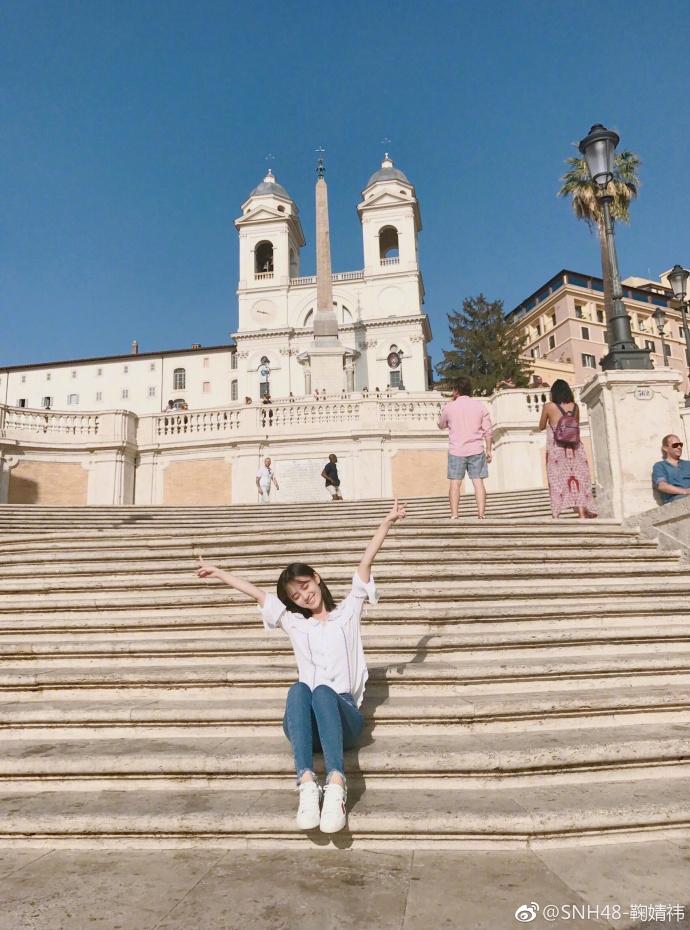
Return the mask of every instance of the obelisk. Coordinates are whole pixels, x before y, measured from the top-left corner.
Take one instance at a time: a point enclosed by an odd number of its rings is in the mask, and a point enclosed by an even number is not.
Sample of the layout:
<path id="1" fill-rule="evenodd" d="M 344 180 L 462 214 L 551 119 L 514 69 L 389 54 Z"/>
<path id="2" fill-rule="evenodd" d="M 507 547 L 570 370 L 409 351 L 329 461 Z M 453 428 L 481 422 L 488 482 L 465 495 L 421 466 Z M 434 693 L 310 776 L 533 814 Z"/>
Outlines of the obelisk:
<path id="1" fill-rule="evenodd" d="M 328 195 L 323 160 L 321 157 L 318 163 L 315 199 L 316 207 L 316 274 L 317 292 L 313 328 L 315 344 L 323 346 L 338 344 L 338 327 L 337 318 L 333 305 L 332 272 L 331 261 L 328 204 Z"/>
<path id="2" fill-rule="evenodd" d="M 300 357 L 300 361 L 307 366 L 304 383 L 309 385 L 308 390 L 340 395 L 348 387 L 344 366 L 344 358 L 353 354 L 339 342 L 337 317 L 333 305 L 333 298 L 327 188 L 323 160 L 319 159 L 317 170 L 316 195 L 316 281 L 317 287 L 316 304 L 313 320 L 314 337 L 311 345 Z"/>

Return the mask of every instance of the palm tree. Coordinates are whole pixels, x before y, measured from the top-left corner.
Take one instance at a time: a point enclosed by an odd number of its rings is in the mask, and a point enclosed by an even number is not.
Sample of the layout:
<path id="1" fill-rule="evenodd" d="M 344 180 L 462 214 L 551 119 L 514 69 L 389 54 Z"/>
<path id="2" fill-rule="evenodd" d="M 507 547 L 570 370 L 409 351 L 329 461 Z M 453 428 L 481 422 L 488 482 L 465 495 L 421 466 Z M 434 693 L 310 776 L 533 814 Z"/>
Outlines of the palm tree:
<path id="1" fill-rule="evenodd" d="M 570 167 L 561 179 L 562 184 L 557 196 L 569 197 L 576 216 L 586 222 L 590 228 L 597 230 L 600 246 L 604 285 L 604 299 L 606 319 L 609 320 L 612 310 L 612 286 L 608 255 L 604 235 L 603 216 L 596 186 L 591 179 L 584 158 L 578 157 L 571 157 L 565 160 Z M 613 199 L 611 205 L 612 222 L 619 220 L 625 222 L 630 222 L 630 203 L 636 198 L 639 185 L 639 178 L 637 173 L 640 163 L 639 157 L 631 151 L 623 151 L 616 155 L 614 165 L 614 176 L 608 187 L 607 192 Z"/>

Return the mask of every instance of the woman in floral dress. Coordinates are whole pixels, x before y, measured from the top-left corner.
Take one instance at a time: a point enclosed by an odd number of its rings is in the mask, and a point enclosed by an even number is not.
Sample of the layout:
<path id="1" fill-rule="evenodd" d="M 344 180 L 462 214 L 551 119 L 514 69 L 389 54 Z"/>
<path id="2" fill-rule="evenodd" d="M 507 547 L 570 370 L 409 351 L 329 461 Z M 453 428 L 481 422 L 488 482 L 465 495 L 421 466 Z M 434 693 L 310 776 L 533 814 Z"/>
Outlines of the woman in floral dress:
<path id="1" fill-rule="evenodd" d="M 551 401 L 545 404 L 542 410 L 539 426 L 539 430 L 547 429 L 547 474 L 551 503 L 552 517 L 557 518 L 564 511 L 572 508 L 576 510 L 580 518 L 597 516 L 591 488 L 591 481 L 587 459 L 582 442 L 578 440 L 576 444 L 563 445 L 556 440 L 555 431 L 559 422 L 564 414 L 573 415 L 579 421 L 579 410 L 570 387 L 566 381 L 557 379 L 551 389 Z"/>

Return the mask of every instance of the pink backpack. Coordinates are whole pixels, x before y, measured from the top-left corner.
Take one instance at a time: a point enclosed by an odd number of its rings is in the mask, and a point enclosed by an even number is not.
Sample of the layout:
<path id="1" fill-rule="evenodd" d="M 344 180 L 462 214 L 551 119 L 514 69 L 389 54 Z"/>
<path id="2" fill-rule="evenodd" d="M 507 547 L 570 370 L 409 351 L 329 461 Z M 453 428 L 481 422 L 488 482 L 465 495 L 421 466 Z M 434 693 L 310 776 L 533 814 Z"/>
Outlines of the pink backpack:
<path id="1" fill-rule="evenodd" d="M 564 447 L 574 447 L 578 445 L 580 441 L 580 433 L 578 417 L 574 408 L 572 412 L 567 412 L 562 408 L 560 404 L 556 404 L 561 413 L 561 416 L 554 430 L 554 439 L 557 444 Z"/>

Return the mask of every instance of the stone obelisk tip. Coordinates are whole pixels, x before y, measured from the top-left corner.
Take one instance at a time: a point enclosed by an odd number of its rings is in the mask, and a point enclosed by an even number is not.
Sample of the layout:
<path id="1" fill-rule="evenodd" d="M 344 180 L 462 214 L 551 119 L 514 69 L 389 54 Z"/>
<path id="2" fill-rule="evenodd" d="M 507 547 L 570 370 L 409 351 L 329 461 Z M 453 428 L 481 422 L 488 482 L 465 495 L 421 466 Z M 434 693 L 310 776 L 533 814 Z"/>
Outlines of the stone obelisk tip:
<path id="1" fill-rule="evenodd" d="M 314 315 L 314 337 L 316 342 L 323 344 L 332 344 L 337 342 L 338 336 L 337 318 L 333 306 L 332 278 L 327 186 L 324 175 L 323 159 L 319 159 L 317 170 L 316 195 L 316 267 L 317 289 L 316 311 Z"/>

